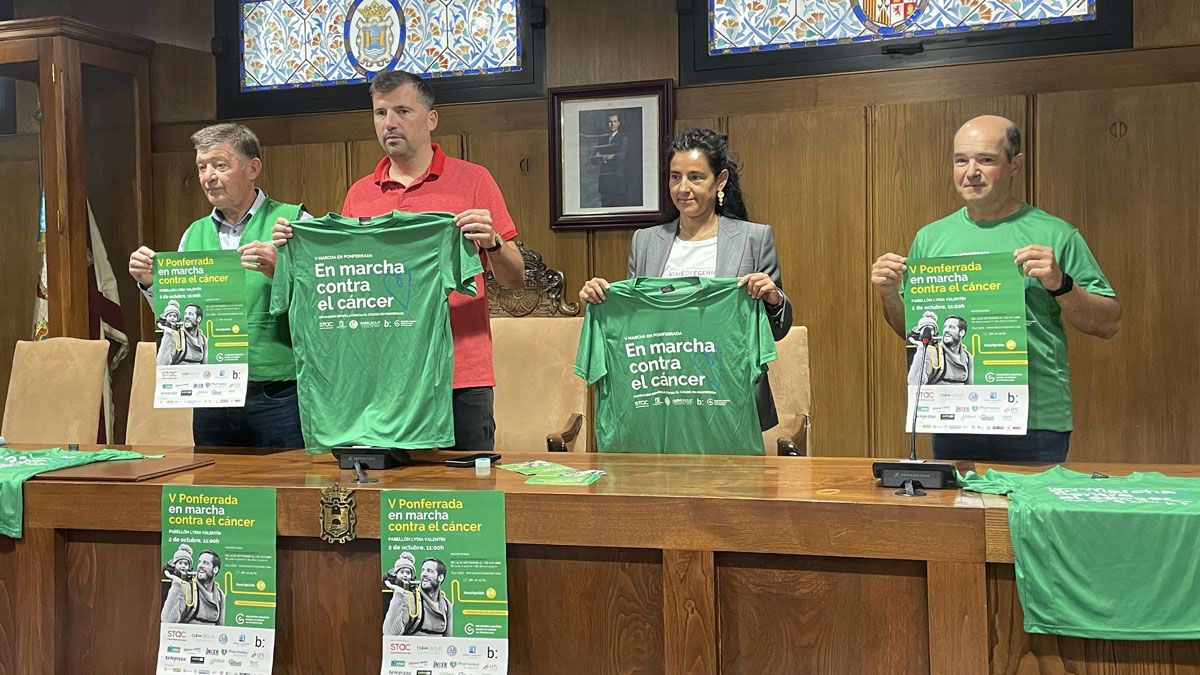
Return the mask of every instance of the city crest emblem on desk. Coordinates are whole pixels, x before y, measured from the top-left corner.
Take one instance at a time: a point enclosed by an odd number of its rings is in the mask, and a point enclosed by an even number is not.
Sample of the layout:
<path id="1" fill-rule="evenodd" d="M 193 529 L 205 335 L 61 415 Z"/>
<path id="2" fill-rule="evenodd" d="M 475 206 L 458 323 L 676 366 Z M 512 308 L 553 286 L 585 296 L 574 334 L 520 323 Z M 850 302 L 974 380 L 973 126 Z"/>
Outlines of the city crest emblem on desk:
<path id="1" fill-rule="evenodd" d="M 346 543 L 356 538 L 355 529 L 356 521 L 355 502 L 350 491 L 338 484 L 334 484 L 323 489 L 320 503 L 321 507 L 320 520 L 322 528 L 320 537 L 330 543 Z"/>

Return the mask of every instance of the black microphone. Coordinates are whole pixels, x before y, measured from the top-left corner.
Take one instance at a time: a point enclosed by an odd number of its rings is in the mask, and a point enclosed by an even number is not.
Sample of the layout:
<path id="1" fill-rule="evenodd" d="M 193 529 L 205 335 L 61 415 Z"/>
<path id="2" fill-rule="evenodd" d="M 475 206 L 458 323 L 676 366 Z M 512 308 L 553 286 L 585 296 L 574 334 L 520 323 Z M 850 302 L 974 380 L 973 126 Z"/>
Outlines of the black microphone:
<path id="1" fill-rule="evenodd" d="M 923 344 L 927 344 L 932 340 L 934 332 L 934 326 L 926 324 L 920 328 L 918 337 Z"/>

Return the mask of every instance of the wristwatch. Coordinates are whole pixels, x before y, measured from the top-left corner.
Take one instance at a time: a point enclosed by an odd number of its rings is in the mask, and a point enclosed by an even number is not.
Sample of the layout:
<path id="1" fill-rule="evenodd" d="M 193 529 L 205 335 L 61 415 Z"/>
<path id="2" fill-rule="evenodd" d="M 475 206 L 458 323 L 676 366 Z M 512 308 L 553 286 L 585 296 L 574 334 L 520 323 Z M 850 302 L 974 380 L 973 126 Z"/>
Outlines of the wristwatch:
<path id="1" fill-rule="evenodd" d="M 500 250 L 504 246 L 504 241 L 501 237 L 497 236 L 495 245 L 483 249 L 484 252 L 489 253 L 494 253 Z"/>
<path id="2" fill-rule="evenodd" d="M 1048 291 L 1051 297 L 1057 297 L 1065 294 L 1069 292 L 1073 289 L 1074 283 L 1073 278 L 1067 273 L 1063 272 L 1061 286 L 1057 289 L 1052 291 Z"/>

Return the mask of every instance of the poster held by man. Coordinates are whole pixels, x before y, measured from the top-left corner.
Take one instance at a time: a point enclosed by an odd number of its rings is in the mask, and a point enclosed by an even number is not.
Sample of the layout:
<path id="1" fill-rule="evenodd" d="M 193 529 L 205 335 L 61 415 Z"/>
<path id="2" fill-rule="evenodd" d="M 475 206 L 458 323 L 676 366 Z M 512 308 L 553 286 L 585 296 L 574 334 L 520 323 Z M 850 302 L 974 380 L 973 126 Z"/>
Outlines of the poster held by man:
<path id="1" fill-rule="evenodd" d="M 155 314 L 155 329 L 158 339 L 155 393 L 155 408 L 244 406 L 248 382 L 250 338 L 246 305 L 246 284 L 239 253 L 234 250 L 169 253 L 161 252 L 154 256 L 152 298 Z"/>

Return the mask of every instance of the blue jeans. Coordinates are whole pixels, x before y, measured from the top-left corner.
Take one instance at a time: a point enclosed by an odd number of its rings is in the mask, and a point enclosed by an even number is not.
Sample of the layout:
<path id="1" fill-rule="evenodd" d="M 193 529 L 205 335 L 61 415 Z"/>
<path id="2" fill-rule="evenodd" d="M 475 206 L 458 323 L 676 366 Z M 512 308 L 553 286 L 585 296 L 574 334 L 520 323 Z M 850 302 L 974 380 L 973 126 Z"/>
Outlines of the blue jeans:
<path id="1" fill-rule="evenodd" d="M 248 385 L 245 407 L 198 408 L 193 411 L 193 424 L 194 442 L 196 446 L 216 446 L 298 448 L 305 447 L 300 424 L 296 381 L 252 382 Z"/>
<path id="2" fill-rule="evenodd" d="M 1031 462 L 1060 463 L 1066 461 L 1071 431 L 1063 432 L 1044 430 L 1028 430 L 1025 435 L 1017 436 L 970 434 L 932 434 L 933 455 L 935 459 L 958 460 L 972 460 L 990 462 Z"/>
<path id="3" fill-rule="evenodd" d="M 469 387 L 456 389 L 452 392 L 455 444 L 451 450 L 476 451 L 492 451 L 494 447 L 495 422 L 493 414 L 494 392 L 492 387 Z"/>

